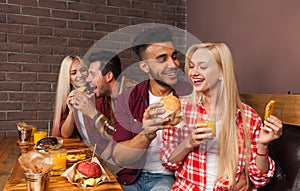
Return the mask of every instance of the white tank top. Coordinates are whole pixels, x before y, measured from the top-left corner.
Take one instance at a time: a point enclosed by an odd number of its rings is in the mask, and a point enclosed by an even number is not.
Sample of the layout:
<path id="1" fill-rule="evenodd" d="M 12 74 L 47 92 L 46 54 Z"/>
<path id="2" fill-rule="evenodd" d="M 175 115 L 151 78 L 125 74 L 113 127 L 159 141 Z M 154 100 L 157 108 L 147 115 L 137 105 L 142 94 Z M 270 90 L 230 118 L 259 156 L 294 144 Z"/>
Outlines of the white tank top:
<path id="1" fill-rule="evenodd" d="M 208 141 L 207 153 L 206 170 L 207 168 L 206 174 L 207 172 L 206 185 L 206 191 L 212 191 L 214 186 L 218 171 L 219 161 L 219 155 L 217 145 L 217 136 L 213 139 L 214 140 Z M 217 121 L 216 124 L 216 135 L 218 135 L 218 134 L 220 130 L 220 121 Z"/>
<path id="2" fill-rule="evenodd" d="M 162 145 L 162 142 L 163 130 L 159 130 L 158 132 L 157 130 L 157 135 L 155 139 L 153 140 L 152 141 L 147 151 L 146 162 L 144 166 L 143 171 L 148 172 L 154 173 L 169 174 L 173 174 L 173 171 L 171 171 L 162 166 L 162 163 L 160 159 L 160 149 Z M 149 91 L 149 100 L 150 104 L 156 103 L 160 101 L 161 97 L 155 96 Z"/>

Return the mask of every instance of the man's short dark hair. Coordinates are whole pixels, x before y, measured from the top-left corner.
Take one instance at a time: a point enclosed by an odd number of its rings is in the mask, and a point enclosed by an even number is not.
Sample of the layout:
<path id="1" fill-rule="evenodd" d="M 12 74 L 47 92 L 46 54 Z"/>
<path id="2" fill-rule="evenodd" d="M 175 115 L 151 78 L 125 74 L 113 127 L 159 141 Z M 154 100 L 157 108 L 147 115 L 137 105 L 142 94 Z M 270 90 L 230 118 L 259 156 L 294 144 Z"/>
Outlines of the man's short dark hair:
<path id="1" fill-rule="evenodd" d="M 152 28 L 148 29 L 141 33 L 137 35 L 133 42 L 132 46 L 133 51 L 139 56 L 140 60 L 142 60 L 142 55 L 148 46 L 149 46 L 154 43 L 167 42 L 172 42 L 172 36 L 170 30 L 166 27 L 159 27 L 155 28 Z"/>
<path id="2" fill-rule="evenodd" d="M 117 80 L 121 72 L 121 63 L 120 59 L 114 52 L 106 50 L 102 50 L 98 52 L 94 52 L 89 56 L 88 60 L 89 60 L 88 66 L 89 65 L 94 62 L 98 62 L 97 61 L 101 62 L 100 68 L 99 68 L 103 76 L 107 74 L 110 70 L 113 73 L 115 81 L 116 80 Z"/>

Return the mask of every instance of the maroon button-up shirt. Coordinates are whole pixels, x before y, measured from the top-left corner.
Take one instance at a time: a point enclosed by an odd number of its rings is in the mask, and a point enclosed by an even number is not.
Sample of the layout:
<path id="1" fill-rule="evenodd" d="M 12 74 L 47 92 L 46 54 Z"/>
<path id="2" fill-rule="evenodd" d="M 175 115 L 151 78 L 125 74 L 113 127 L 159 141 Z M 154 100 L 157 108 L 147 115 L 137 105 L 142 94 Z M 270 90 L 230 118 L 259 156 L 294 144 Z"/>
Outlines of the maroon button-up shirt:
<path id="1" fill-rule="evenodd" d="M 114 124 L 115 128 L 115 132 L 113 136 L 115 143 L 132 139 L 143 130 L 142 125 L 142 121 L 144 112 L 149 104 L 149 80 L 142 82 L 130 89 L 129 89 L 119 96 L 116 102 L 115 107 L 115 119 Z M 139 169 L 132 169 L 126 168 L 122 170 L 117 173 L 117 177 L 118 181 L 122 184 L 132 184 L 138 176 L 140 171 L 143 167 L 143 164 L 145 155 L 140 159 L 141 163 Z M 192 92 L 192 86 L 188 83 L 179 81 L 173 89 L 178 93 L 176 94 L 174 91 L 174 95 L 182 95 L 186 95 Z"/>

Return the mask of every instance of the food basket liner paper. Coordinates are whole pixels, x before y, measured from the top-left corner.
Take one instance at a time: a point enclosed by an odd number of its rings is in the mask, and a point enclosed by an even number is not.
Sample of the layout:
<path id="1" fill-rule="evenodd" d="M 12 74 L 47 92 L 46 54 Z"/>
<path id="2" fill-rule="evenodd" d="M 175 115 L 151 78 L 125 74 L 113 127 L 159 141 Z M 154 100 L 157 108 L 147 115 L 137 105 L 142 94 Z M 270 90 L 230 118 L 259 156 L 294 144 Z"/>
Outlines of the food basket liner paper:
<path id="1" fill-rule="evenodd" d="M 81 187 L 78 182 L 74 182 L 74 178 L 76 173 L 77 165 L 83 161 L 78 161 L 65 171 L 61 176 L 65 177 L 71 183 L 79 187 Z M 84 160 L 85 161 L 89 161 L 96 162 L 100 167 L 102 171 L 102 175 L 104 175 L 104 178 L 100 181 L 99 181 L 97 185 L 94 186 L 96 186 L 106 182 L 109 182 L 110 180 L 110 179 L 107 173 L 104 169 L 100 162 L 99 161 L 96 157 L 92 157 L 92 158 Z"/>
<path id="2" fill-rule="evenodd" d="M 52 156 L 47 153 L 33 150 L 26 153 L 23 153 L 18 159 L 19 162 L 21 167 L 24 171 L 25 172 L 33 174 L 40 173 L 46 173 L 51 170 L 51 169 L 53 165 L 53 161 Z"/>

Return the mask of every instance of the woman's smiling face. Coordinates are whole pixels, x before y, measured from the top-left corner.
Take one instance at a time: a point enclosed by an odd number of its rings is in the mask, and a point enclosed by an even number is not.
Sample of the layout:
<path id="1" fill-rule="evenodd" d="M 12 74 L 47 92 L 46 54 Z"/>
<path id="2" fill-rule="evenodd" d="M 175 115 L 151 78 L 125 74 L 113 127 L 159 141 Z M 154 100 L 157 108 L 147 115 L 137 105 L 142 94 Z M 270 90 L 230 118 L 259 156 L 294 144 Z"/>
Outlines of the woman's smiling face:
<path id="1" fill-rule="evenodd" d="M 88 71 L 84 65 L 77 59 L 73 59 L 70 70 L 70 83 L 76 88 L 86 85 L 86 79 L 88 75 Z"/>
<path id="2" fill-rule="evenodd" d="M 200 92 L 207 92 L 215 88 L 219 81 L 221 77 L 221 72 L 220 74 L 219 68 L 215 60 L 211 54 L 210 55 L 209 51 L 204 48 L 200 48 L 195 51 L 191 57 L 191 61 L 189 64 L 188 75 L 195 89 L 195 91 Z"/>

